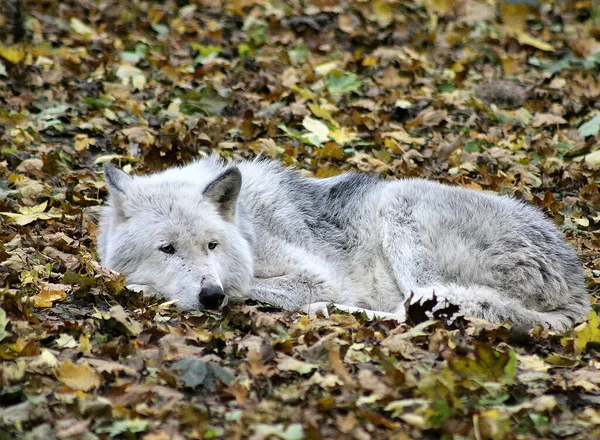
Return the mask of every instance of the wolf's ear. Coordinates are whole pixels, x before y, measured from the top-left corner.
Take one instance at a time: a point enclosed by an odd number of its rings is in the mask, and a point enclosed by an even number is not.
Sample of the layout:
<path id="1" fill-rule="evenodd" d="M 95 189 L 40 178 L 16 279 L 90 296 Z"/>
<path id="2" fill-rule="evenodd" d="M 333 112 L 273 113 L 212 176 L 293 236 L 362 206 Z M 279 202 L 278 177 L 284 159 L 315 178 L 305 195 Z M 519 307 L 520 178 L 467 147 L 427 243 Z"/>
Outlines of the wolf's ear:
<path id="1" fill-rule="evenodd" d="M 132 179 L 131 177 L 121 170 L 108 163 L 103 164 L 104 175 L 105 173 L 105 179 L 110 191 L 114 194 L 124 194 L 128 185 Z"/>
<path id="2" fill-rule="evenodd" d="M 242 178 L 240 171 L 237 167 L 232 167 L 227 169 L 210 183 L 208 184 L 203 193 L 204 197 L 216 204 L 224 218 L 230 221 L 234 219 L 238 196 L 241 188 Z"/>

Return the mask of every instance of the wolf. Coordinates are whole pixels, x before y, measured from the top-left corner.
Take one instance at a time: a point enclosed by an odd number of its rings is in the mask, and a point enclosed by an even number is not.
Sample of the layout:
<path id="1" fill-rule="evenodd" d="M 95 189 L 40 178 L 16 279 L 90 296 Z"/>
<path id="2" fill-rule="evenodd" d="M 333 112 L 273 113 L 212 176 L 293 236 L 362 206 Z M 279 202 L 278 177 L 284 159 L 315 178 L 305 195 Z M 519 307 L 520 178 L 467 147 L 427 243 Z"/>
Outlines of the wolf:
<path id="1" fill-rule="evenodd" d="M 462 315 L 529 326 L 537 324 L 560 332 L 584 317 L 591 307 L 579 259 L 555 225 L 533 206 L 513 198 L 421 179 L 382 180 L 369 175 L 350 172 L 327 178 L 310 178 L 271 159 L 226 163 L 214 156 L 154 174 L 133 177 L 107 163 L 103 168 L 110 196 L 99 221 L 98 252 L 103 265 L 125 274 L 129 284 L 176 301 L 183 309 L 219 309 L 229 302 L 251 298 L 291 311 L 322 310 L 325 304 L 333 303 L 345 311 L 366 310 L 368 315 L 405 320 L 405 300 L 417 300 L 435 297 L 459 305 Z"/>

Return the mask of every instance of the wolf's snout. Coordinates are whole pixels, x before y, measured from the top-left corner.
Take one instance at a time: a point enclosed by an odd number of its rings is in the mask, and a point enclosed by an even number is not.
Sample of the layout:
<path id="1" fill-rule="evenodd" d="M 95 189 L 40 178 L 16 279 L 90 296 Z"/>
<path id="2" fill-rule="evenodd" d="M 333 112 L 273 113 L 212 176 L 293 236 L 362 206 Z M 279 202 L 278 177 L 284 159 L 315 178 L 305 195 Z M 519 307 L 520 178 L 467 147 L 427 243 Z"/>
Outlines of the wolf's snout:
<path id="1" fill-rule="evenodd" d="M 206 309 L 212 310 L 216 310 L 220 308 L 223 303 L 225 296 L 223 290 L 220 286 L 207 286 L 202 288 L 199 297 L 199 301 L 201 306 Z"/>

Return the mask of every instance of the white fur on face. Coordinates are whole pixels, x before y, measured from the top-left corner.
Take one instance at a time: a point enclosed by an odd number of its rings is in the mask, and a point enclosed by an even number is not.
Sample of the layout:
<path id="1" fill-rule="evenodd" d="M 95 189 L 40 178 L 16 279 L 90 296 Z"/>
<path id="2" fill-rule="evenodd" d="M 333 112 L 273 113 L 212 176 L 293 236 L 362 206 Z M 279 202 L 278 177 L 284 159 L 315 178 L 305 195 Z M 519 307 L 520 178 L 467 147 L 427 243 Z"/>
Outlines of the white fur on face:
<path id="1" fill-rule="evenodd" d="M 177 300 L 180 307 L 187 309 L 199 309 L 199 295 L 204 286 L 218 286 L 223 288 L 226 297 L 242 297 L 249 288 L 252 270 L 240 272 L 239 267 L 252 268 L 252 256 L 249 243 L 243 238 L 235 222 L 225 220 L 221 215 L 217 206 L 202 196 L 203 187 L 175 182 L 155 182 L 149 179 L 136 178 L 128 182 L 119 190 L 112 191 L 110 204 L 103 216 L 103 236 L 99 247 L 104 264 L 126 275 L 128 283 L 148 286 L 169 300 Z M 175 251 L 171 254 L 159 250 L 166 245 L 172 245 Z M 213 251 L 208 248 L 211 242 L 219 243 Z"/>

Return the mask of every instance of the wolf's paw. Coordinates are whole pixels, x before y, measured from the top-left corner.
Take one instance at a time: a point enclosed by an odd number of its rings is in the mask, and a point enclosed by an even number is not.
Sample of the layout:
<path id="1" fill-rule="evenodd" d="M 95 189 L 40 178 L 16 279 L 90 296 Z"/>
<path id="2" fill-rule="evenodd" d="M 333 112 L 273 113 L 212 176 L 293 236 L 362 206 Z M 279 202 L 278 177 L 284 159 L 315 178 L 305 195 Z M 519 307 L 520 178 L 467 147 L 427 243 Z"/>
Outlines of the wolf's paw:
<path id="1" fill-rule="evenodd" d="M 125 287 L 129 290 L 136 292 L 143 292 L 148 290 L 149 288 L 149 286 L 138 284 L 129 284 Z"/>
<path id="2" fill-rule="evenodd" d="M 311 303 L 300 307 L 299 311 L 307 314 L 312 317 L 316 317 L 318 313 L 324 315 L 327 319 L 329 316 L 328 305 L 331 303 L 325 302 L 318 302 L 316 303 Z"/>
<path id="3" fill-rule="evenodd" d="M 151 287 L 147 285 L 135 284 L 130 284 L 125 286 L 129 290 L 140 293 L 143 293 L 144 296 L 149 297 L 158 296 L 158 292 L 156 291 Z"/>

